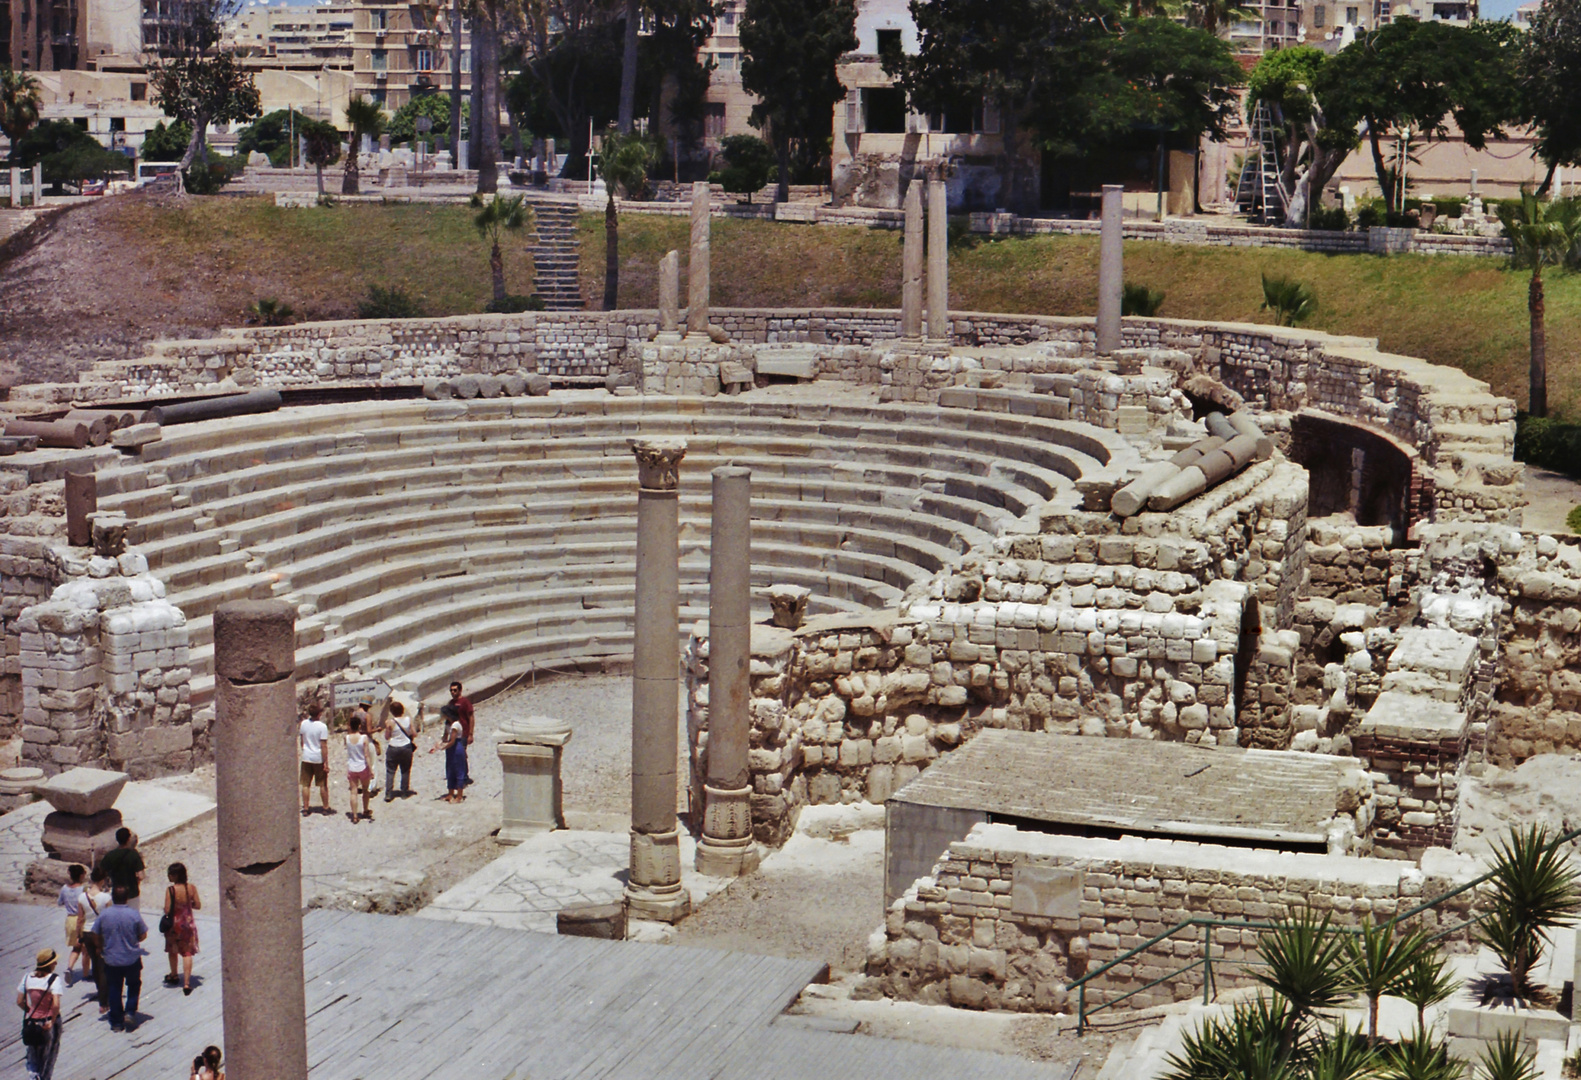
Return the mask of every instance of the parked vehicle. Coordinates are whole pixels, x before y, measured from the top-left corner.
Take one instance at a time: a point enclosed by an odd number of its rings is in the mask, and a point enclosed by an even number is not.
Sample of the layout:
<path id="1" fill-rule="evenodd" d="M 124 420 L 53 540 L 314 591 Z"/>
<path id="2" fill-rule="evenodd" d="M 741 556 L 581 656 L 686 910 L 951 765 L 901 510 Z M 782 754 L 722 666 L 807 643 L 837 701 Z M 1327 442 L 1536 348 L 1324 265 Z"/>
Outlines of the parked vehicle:
<path id="1" fill-rule="evenodd" d="M 142 187 L 148 184 L 174 178 L 179 171 L 179 164 L 175 162 L 145 162 L 138 163 L 136 170 L 136 186 Z"/>

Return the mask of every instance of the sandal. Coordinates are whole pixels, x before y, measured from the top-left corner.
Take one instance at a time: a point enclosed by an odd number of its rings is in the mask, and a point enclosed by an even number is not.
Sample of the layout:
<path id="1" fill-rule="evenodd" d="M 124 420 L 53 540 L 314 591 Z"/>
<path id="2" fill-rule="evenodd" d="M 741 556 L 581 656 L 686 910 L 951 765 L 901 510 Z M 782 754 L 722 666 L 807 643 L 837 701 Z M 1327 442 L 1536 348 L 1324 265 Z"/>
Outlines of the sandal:
<path id="1" fill-rule="evenodd" d="M 166 975 L 164 978 L 164 985 L 169 986 L 175 986 L 180 985 L 180 978 L 176 975 Z"/>

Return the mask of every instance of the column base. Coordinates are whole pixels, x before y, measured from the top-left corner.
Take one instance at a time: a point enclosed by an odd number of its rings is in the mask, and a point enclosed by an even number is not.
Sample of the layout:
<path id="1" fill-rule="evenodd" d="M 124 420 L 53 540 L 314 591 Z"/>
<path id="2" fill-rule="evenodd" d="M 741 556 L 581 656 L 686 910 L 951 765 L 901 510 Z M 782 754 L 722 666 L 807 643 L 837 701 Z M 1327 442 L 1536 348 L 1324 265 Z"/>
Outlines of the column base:
<path id="1" fill-rule="evenodd" d="M 535 837 L 554 831 L 554 826 L 546 824 L 526 824 L 513 826 L 503 826 L 496 834 L 494 838 L 497 844 L 507 846 L 519 845 Z"/>
<path id="2" fill-rule="evenodd" d="M 723 878 L 741 876 L 755 871 L 761 863 L 761 856 L 756 844 L 751 838 L 739 839 L 720 839 L 704 836 L 696 847 L 694 864 L 696 872 L 703 875 Z"/>
<path id="3" fill-rule="evenodd" d="M 654 344 L 665 345 L 671 345 L 680 344 L 684 339 L 682 333 L 678 331 L 662 331 L 657 334 L 653 340 Z"/>
<path id="4" fill-rule="evenodd" d="M 679 854 L 679 828 L 662 833 L 646 833 L 633 829 L 630 835 L 631 852 L 625 898 L 629 910 L 635 917 L 674 923 L 690 913 L 690 896 L 681 883 L 681 866 Z"/>
<path id="5" fill-rule="evenodd" d="M 624 896 L 628 912 L 632 917 L 675 924 L 690 914 L 691 900 L 689 893 L 678 884 L 673 887 L 673 891 L 658 891 L 653 888 L 628 884 Z"/>

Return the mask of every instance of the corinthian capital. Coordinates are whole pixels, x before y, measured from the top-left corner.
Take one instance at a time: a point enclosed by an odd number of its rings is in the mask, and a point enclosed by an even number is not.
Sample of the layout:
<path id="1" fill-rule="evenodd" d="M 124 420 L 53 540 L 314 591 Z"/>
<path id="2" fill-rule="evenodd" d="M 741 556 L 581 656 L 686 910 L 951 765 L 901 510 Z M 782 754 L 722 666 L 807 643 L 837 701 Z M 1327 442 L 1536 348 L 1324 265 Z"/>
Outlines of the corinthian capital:
<path id="1" fill-rule="evenodd" d="M 627 441 L 637 460 L 640 488 L 652 490 L 675 490 L 678 483 L 678 466 L 688 447 L 684 440 L 675 438 L 633 438 Z"/>

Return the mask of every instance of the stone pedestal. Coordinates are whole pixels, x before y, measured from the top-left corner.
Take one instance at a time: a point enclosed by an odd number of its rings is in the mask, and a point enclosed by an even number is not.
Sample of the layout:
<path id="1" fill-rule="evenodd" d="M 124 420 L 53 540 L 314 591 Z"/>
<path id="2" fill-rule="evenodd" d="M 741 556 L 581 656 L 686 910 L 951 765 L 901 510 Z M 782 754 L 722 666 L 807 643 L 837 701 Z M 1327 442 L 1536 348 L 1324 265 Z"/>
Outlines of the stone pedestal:
<path id="1" fill-rule="evenodd" d="M 499 731 L 496 750 L 503 766 L 502 825 L 495 839 L 501 845 L 516 845 L 535 835 L 564 827 L 561 774 L 563 748 L 570 740 L 572 733 L 569 724 L 547 717 L 534 717 L 507 723 Z"/>
<path id="2" fill-rule="evenodd" d="M 691 900 L 681 884 L 677 814 L 678 697 L 679 693 L 678 468 L 687 446 L 683 439 L 630 439 L 639 474 L 633 663 L 632 820 L 629 875 L 625 894 L 629 911 L 640 917 L 674 922 L 688 914 Z"/>
<path id="3" fill-rule="evenodd" d="M 710 190 L 707 182 L 693 183 L 690 223 L 690 244 L 688 270 L 688 291 L 687 334 L 708 338 L 710 311 Z"/>
<path id="4" fill-rule="evenodd" d="M 752 835 L 750 799 L 752 792 L 748 760 L 750 688 L 750 469 L 727 466 L 714 469 L 710 553 L 708 742 L 703 835 L 696 849 L 695 866 L 699 873 L 719 877 L 737 876 L 755 869 L 760 861 Z"/>
<path id="5" fill-rule="evenodd" d="M 116 847 L 115 833 L 122 825 L 122 814 L 112 806 L 130 777 L 125 773 L 91 768 L 77 768 L 60 773 L 37 789 L 55 810 L 45 817 L 41 843 L 51 858 L 91 866 L 106 852 Z"/>
<path id="6" fill-rule="evenodd" d="M 920 340 L 923 329 L 924 224 L 922 202 L 922 182 L 914 180 L 908 188 L 904 201 L 903 259 L 901 335 L 908 340 Z"/>
<path id="7" fill-rule="evenodd" d="M 1123 293 L 1123 249 L 1122 240 L 1123 218 L 1122 185 L 1104 185 L 1102 190 L 1099 283 L 1096 337 L 1096 351 L 1098 355 L 1108 355 L 1121 346 L 1121 308 Z"/>
<path id="8" fill-rule="evenodd" d="M 928 181 L 927 212 L 928 220 L 926 294 L 927 334 L 930 340 L 948 344 L 950 340 L 950 328 L 948 310 L 948 244 L 947 189 L 944 180 L 938 179 Z"/>
<path id="9" fill-rule="evenodd" d="M 45 775 L 42 769 L 24 766 L 0 771 L 0 815 L 35 801 L 36 791 L 44 783 Z"/>

